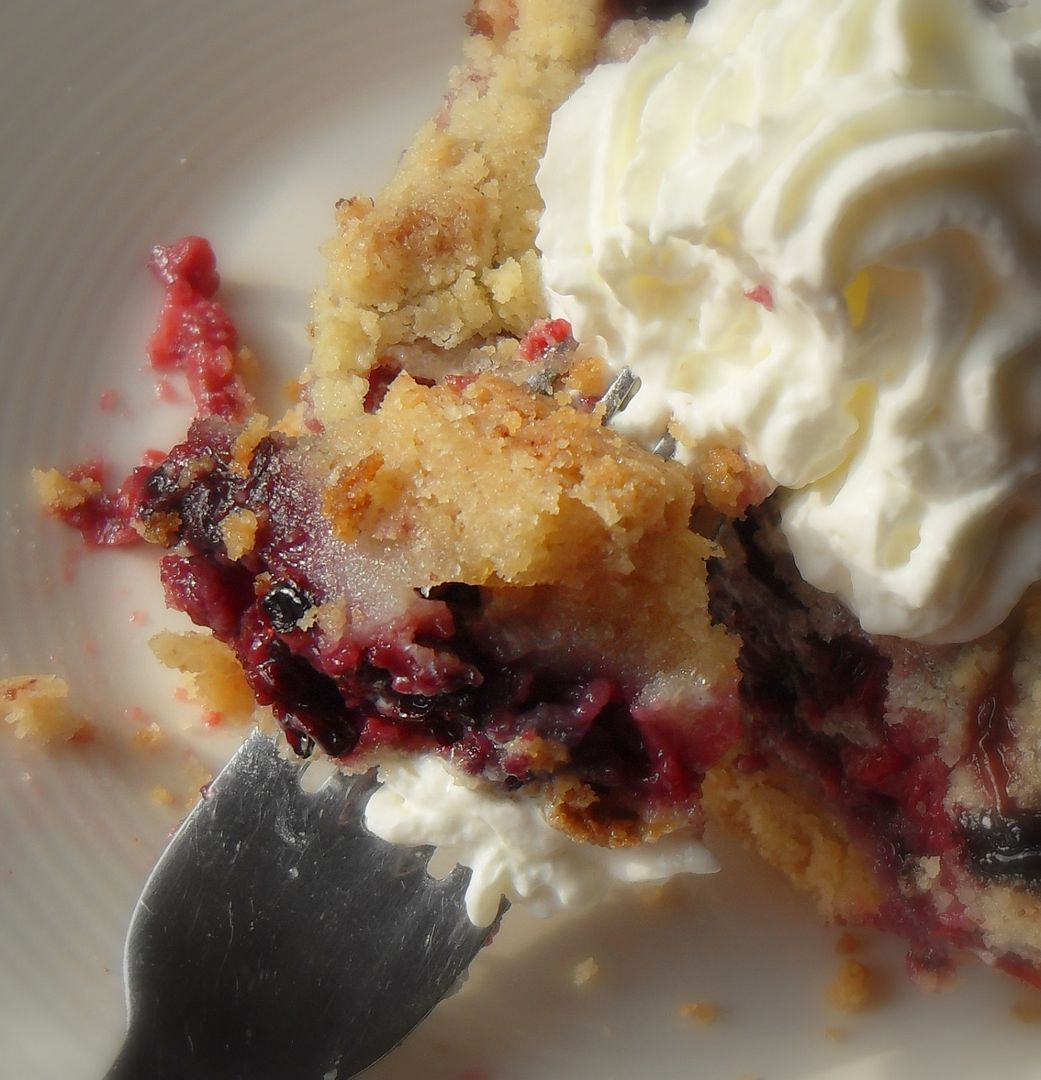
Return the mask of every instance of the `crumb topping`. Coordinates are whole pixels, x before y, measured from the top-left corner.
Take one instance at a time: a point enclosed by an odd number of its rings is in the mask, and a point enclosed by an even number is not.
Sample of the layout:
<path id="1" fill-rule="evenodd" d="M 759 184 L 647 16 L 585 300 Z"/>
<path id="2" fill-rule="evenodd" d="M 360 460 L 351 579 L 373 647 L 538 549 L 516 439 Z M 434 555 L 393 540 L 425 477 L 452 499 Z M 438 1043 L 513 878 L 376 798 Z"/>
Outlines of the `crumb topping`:
<path id="1" fill-rule="evenodd" d="M 244 723 L 252 718 L 255 707 L 253 695 L 234 654 L 227 646 L 209 633 L 194 632 L 180 633 L 164 631 L 153 636 L 149 643 L 154 654 L 163 665 L 179 672 L 185 677 L 186 688 L 192 699 L 204 704 L 210 713 L 230 722 Z"/>
<path id="2" fill-rule="evenodd" d="M 88 729 L 87 721 L 70 707 L 68 700 L 69 688 L 65 680 L 53 675 L 16 677 L 0 680 L 0 719 L 12 728 L 16 737 L 43 745 L 71 741 Z"/>

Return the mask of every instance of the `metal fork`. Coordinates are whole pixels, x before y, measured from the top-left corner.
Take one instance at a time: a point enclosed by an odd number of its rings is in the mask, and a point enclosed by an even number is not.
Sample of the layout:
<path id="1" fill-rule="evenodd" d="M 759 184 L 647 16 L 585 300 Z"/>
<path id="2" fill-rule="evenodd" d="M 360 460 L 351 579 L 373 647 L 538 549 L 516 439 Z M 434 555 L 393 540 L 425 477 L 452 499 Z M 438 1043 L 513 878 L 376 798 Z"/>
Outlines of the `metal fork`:
<path id="1" fill-rule="evenodd" d="M 335 774 L 316 794 L 306 794 L 299 783 L 305 766 L 284 760 L 273 739 L 256 731 L 250 735 L 173 838 L 150 877 L 132 917 L 124 957 L 129 1026 L 124 1046 L 106 1080 L 346 1080 L 391 1050 L 460 981 L 470 963 L 497 928 L 476 928 L 467 917 L 463 899 L 470 872 L 459 867 L 439 882 L 426 872 L 433 848 L 403 848 L 377 839 L 360 821 L 375 779 Z"/>

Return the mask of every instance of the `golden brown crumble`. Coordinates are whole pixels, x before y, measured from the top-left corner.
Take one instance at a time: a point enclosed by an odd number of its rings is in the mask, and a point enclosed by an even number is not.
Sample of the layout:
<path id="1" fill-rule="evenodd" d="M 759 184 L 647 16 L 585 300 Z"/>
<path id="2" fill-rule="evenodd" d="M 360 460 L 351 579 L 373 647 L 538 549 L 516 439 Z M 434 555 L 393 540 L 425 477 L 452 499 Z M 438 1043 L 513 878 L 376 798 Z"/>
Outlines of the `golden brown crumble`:
<path id="1" fill-rule="evenodd" d="M 420 130 L 389 184 L 375 200 L 352 197 L 338 203 L 336 236 L 327 244 L 328 285 L 316 298 L 314 375 L 366 373 L 389 347 L 425 339 L 442 348 L 507 335 L 518 339 L 545 313 L 534 241 L 541 204 L 533 179 L 554 108 L 567 97 L 596 57 L 602 34 L 603 4 L 598 0 L 529 0 L 521 6 L 506 0 L 478 0 L 468 20 L 474 33 L 465 46 L 465 63 L 452 74 L 444 108 Z"/>
<path id="2" fill-rule="evenodd" d="M 21 676 L 0 680 L 0 719 L 12 727 L 16 737 L 43 744 L 70 741 L 90 729 L 84 718 L 72 710 L 68 702 L 69 689 L 65 680 L 53 675 Z"/>
<path id="3" fill-rule="evenodd" d="M 379 490 L 374 482 L 385 464 L 384 456 L 378 452 L 372 452 L 356 463 L 338 470 L 331 476 L 323 496 L 323 513 L 332 523 L 335 535 L 346 541 L 353 540 L 364 527 L 370 510 L 376 515 L 387 512 L 393 502 L 393 493 L 398 485 L 384 482 Z"/>
<path id="4" fill-rule="evenodd" d="M 229 512 L 220 522 L 220 531 L 229 558 L 237 560 L 253 550 L 259 524 L 259 520 L 254 512 L 245 508 L 236 508 Z"/>
<path id="5" fill-rule="evenodd" d="M 598 976 L 600 969 L 598 964 L 593 957 L 588 957 L 576 964 L 572 972 L 572 982 L 577 987 L 583 987 L 589 984 Z"/>
<path id="6" fill-rule="evenodd" d="M 613 848 L 632 846 L 648 838 L 644 824 L 633 815 L 626 817 L 619 815 L 616 809 L 604 804 L 590 786 L 577 780 L 560 778 L 550 787 L 545 815 L 551 825 L 576 840 Z"/>
<path id="7" fill-rule="evenodd" d="M 422 386 L 403 374 L 394 381 L 378 411 L 337 427 L 325 441 L 328 479 L 327 512 L 341 529 L 364 507 L 366 532 L 381 540 L 401 540 L 400 554 L 413 562 L 407 575 L 415 587 L 449 581 L 488 586 L 531 586 L 493 593 L 492 604 L 515 613 L 546 608 L 545 586 L 563 586 L 551 608 L 567 605 L 568 617 L 590 604 L 600 618 L 594 629 L 599 649 L 620 649 L 622 655 L 652 643 L 653 655 L 643 655 L 641 675 L 690 673 L 693 660 L 689 646 L 698 643 L 697 670 L 712 679 L 732 670 L 735 649 L 725 632 L 709 623 L 703 566 L 715 549 L 709 541 L 690 533 L 687 524 L 696 492 L 682 466 L 657 459 L 601 425 L 596 417 L 538 395 L 497 376 L 483 375 L 461 388 Z M 672 610 L 650 614 L 639 600 L 667 593 Z"/>
<path id="8" fill-rule="evenodd" d="M 519 755 L 525 759 L 534 771 L 550 773 L 570 759 L 566 749 L 559 743 L 531 733 L 526 733 L 509 742 L 504 749 L 505 756 Z"/>
<path id="9" fill-rule="evenodd" d="M 722 1017 L 723 1011 L 719 1005 L 705 999 L 683 1003 L 679 1008 L 679 1013 L 682 1018 L 696 1021 L 705 1026 L 714 1024 Z"/>
<path id="10" fill-rule="evenodd" d="M 1034 1025 L 1041 1024 L 1041 996 L 1035 995 L 1021 997 L 1014 1002 L 1011 1008 L 1012 1016 L 1021 1023 Z"/>
<path id="11" fill-rule="evenodd" d="M 258 413 L 251 416 L 232 447 L 230 470 L 233 474 L 243 477 L 248 477 L 253 456 L 257 446 L 269 434 L 269 426 L 268 417 Z"/>
<path id="12" fill-rule="evenodd" d="M 152 722 L 136 731 L 132 737 L 132 744 L 136 750 L 152 750 L 163 744 L 164 736 L 161 728 L 157 723 Z"/>
<path id="13" fill-rule="evenodd" d="M 179 515 L 175 513 L 156 513 L 150 517 L 147 522 L 134 522 L 134 528 L 142 537 L 148 543 L 163 547 L 169 547 L 175 540 L 181 526 L 181 520 Z"/>
<path id="14" fill-rule="evenodd" d="M 851 958 L 844 961 L 827 991 L 827 1001 L 835 1008 L 842 1012 L 851 1013 L 860 1012 L 879 1003 L 880 993 L 877 975 L 866 965 L 860 961 Z"/>
<path id="15" fill-rule="evenodd" d="M 821 806 L 820 800 L 793 776 L 777 768 L 744 773 L 736 761 L 708 772 L 703 789 L 703 805 L 707 816 L 747 842 L 771 865 L 785 874 L 796 887 L 813 895 L 823 915 L 834 921 L 860 921 L 878 909 L 882 897 L 871 868 L 853 844 L 843 824 Z"/>
<path id="16" fill-rule="evenodd" d="M 192 754 L 187 760 L 184 771 L 183 788 L 179 785 L 177 796 L 181 798 L 181 805 L 186 812 L 192 810 L 200 800 L 202 793 L 214 779 L 213 772 Z"/>
<path id="17" fill-rule="evenodd" d="M 604 360 L 598 355 L 580 347 L 573 362 L 568 369 L 565 376 L 565 384 L 569 390 L 586 399 L 600 399 L 611 381 Z"/>
<path id="18" fill-rule="evenodd" d="M 31 474 L 39 500 L 44 507 L 56 512 L 73 510 L 80 506 L 89 498 L 101 492 L 101 484 L 92 478 L 72 479 L 56 469 L 42 470 L 33 470 Z"/>
<path id="19" fill-rule="evenodd" d="M 770 491 L 761 467 L 751 464 L 744 455 L 732 449 L 723 447 L 712 447 L 707 450 L 701 460 L 695 462 L 692 467 L 702 485 L 705 501 L 714 508 L 728 517 L 741 517 L 750 506 L 760 503 Z"/>
<path id="20" fill-rule="evenodd" d="M 184 676 L 189 695 L 225 720 L 244 723 L 252 717 L 255 705 L 253 697 L 241 668 L 232 650 L 210 634 L 198 632 L 179 633 L 164 631 L 153 636 L 149 643 L 155 655 L 164 666 L 177 670 Z"/>

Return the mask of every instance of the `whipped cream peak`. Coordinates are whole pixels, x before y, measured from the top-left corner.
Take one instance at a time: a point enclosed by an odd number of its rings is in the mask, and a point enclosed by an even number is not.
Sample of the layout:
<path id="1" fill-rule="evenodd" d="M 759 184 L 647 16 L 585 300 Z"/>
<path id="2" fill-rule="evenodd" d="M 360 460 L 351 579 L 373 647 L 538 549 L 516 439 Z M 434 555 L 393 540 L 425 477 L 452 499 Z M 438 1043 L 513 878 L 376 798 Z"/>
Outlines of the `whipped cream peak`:
<path id="1" fill-rule="evenodd" d="M 1041 572 L 1041 5 L 1035 0 L 1000 11 L 974 0 L 709 0 L 683 40 L 653 39 L 626 63 L 599 66 L 555 115 L 537 179 L 546 205 L 538 238 L 552 314 L 568 319 L 580 340 L 599 340 L 611 364 L 633 368 L 643 387 L 617 424 L 649 444 L 669 424 L 683 447 L 726 445 L 739 448 L 780 487 L 781 525 L 805 580 L 842 598 L 868 631 L 939 642 L 969 640 L 998 625 Z"/>

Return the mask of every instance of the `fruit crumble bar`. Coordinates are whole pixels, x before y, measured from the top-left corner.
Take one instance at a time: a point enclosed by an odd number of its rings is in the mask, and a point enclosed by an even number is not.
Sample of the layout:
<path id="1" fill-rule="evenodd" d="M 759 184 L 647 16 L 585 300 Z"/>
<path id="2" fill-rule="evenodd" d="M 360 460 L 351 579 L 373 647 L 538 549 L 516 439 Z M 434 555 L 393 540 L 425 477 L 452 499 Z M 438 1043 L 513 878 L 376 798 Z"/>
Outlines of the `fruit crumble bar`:
<path id="1" fill-rule="evenodd" d="M 566 320 L 549 318 L 535 238 L 543 206 L 536 180 L 552 115 L 588 73 L 630 58 L 644 41 L 681 42 L 688 22 L 605 0 L 475 0 L 465 57 L 441 103 L 378 198 L 348 197 L 337 205 L 337 232 L 327 247 L 328 277 L 315 302 L 313 362 L 301 377 L 299 402 L 277 424 L 256 413 L 236 369 L 241 346 L 217 299 L 213 259 L 199 241 L 160 250 L 153 267 L 168 293 L 152 359 L 186 371 L 200 411 L 185 439 L 160 461 L 148 462 L 113 496 L 88 472 L 43 480 L 52 509 L 99 543 L 145 540 L 168 549 L 161 566 L 168 600 L 232 651 L 258 703 L 270 705 L 298 754 L 319 746 L 354 769 L 432 751 L 472 781 L 538 801 L 552 825 L 591 844 L 622 847 L 704 824 L 705 814 L 739 833 L 839 922 L 889 928 L 908 939 L 913 971 L 929 977 L 947 970 L 955 950 L 967 950 L 1030 982 L 1041 983 L 1041 766 L 1037 753 L 1038 595 L 1031 588 L 1004 624 L 966 643 L 929 644 L 866 631 L 840 600 L 802 580 L 781 530 L 775 484 L 733 440 L 702 441 L 682 464 L 612 431 L 604 399 L 614 375 L 597 340 L 576 341 Z M 760 283 L 740 294 L 755 318 L 774 313 L 775 293 Z M 854 323 L 867 300 L 854 288 L 845 299 Z"/>

